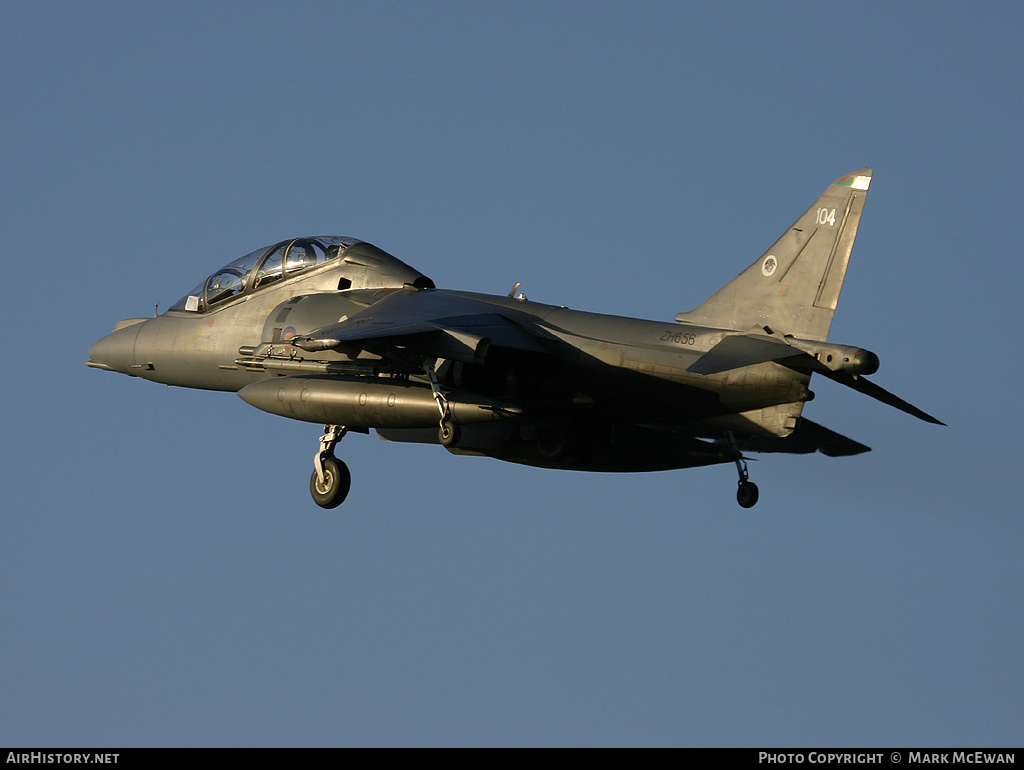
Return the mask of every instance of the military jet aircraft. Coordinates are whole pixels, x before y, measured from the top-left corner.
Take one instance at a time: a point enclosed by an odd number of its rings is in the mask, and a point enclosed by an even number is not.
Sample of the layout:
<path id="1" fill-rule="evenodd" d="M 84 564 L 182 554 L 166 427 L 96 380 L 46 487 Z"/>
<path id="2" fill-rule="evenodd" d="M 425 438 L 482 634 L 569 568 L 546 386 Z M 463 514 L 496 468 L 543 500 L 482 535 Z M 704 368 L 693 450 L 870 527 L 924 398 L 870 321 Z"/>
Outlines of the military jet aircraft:
<path id="1" fill-rule="evenodd" d="M 870 448 L 801 417 L 816 373 L 932 423 L 943 423 L 864 378 L 879 369 L 878 356 L 864 349 L 827 341 L 873 172 L 864 168 L 835 181 L 762 256 L 697 308 L 677 315 L 674 323 L 603 315 L 528 301 L 515 287 L 505 296 L 438 289 L 428 277 L 377 247 L 351 237 L 299 237 L 250 252 L 220 268 L 160 316 L 124 320 L 91 347 L 87 365 L 170 385 L 235 392 L 254 407 L 289 418 L 324 424 L 310 482 L 312 497 L 324 509 L 342 504 L 351 486 L 349 468 L 333 454 L 345 434 L 375 430 L 385 440 L 443 445 L 452 454 L 475 455 L 546 468 L 612 472 L 656 471 L 734 462 L 739 476 L 737 500 L 745 508 L 757 503 L 759 489 L 750 481 L 744 452 L 779 452 L 854 455 Z"/>

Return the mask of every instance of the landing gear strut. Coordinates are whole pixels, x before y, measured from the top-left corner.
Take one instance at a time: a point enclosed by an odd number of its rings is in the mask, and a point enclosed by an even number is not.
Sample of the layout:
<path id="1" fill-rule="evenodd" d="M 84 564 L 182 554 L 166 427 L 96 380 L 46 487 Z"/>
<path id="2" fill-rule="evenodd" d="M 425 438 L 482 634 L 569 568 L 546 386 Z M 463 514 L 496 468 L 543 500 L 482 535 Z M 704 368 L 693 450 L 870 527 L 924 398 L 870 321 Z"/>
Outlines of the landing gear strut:
<path id="1" fill-rule="evenodd" d="M 434 362 L 429 361 L 424 364 L 424 370 L 429 379 L 433 395 L 437 403 L 440 414 L 438 437 L 440 443 L 446 447 L 453 447 L 458 444 L 461 437 L 461 427 L 453 419 L 449 402 L 441 391 L 435 369 Z"/>
<path id="2" fill-rule="evenodd" d="M 310 481 L 311 495 L 317 504 L 326 509 L 332 509 L 343 503 L 349 493 L 351 482 L 351 474 L 346 464 L 333 456 L 334 448 L 347 432 L 346 426 L 332 425 L 324 425 L 324 434 L 320 438 L 320 448 L 314 459 L 315 468 Z"/>
<path id="3" fill-rule="evenodd" d="M 749 474 L 746 461 L 741 455 L 735 461 L 739 477 L 737 496 L 737 501 L 741 507 L 748 509 L 753 507 L 758 501 L 759 497 L 759 491 L 757 485 L 749 480 Z M 734 436 L 731 431 L 728 434 L 729 443 L 733 449 L 737 449 Z"/>

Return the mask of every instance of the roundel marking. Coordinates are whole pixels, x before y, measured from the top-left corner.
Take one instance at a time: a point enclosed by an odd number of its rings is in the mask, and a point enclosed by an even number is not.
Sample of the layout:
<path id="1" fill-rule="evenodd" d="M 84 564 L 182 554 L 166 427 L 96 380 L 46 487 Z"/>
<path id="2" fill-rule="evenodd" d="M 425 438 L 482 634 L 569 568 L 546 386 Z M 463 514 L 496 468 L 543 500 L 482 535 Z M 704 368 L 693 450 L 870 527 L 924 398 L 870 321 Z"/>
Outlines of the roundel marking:
<path id="1" fill-rule="evenodd" d="M 763 261 L 761 270 L 764 276 L 769 277 L 773 275 L 776 270 L 778 265 L 777 260 L 773 255 L 767 255 Z"/>

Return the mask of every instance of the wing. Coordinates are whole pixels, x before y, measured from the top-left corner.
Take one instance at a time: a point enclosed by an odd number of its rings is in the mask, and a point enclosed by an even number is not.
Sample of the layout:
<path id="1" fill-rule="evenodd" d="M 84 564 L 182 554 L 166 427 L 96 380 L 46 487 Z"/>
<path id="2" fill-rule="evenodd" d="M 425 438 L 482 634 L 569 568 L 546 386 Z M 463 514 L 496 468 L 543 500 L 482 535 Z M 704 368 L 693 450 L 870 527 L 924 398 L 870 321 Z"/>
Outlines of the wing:
<path id="1" fill-rule="evenodd" d="M 535 325 L 533 316 L 470 298 L 434 290 L 397 291 L 358 313 L 339 322 L 293 338 L 291 344 L 308 351 L 322 350 L 347 345 L 368 348 L 400 348 L 412 354 L 470 362 L 480 360 L 490 345 L 541 353 L 550 351 L 551 339 Z"/>

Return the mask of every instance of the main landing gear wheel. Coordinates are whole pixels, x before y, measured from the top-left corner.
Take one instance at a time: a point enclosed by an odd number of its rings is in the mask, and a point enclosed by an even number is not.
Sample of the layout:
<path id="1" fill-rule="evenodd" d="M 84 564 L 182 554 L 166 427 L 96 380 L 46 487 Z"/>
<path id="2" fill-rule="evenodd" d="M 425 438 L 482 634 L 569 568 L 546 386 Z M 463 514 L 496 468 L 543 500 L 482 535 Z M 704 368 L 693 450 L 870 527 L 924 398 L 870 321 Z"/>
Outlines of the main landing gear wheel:
<path id="1" fill-rule="evenodd" d="M 316 503 L 323 508 L 332 509 L 344 502 L 350 490 L 351 482 L 351 474 L 345 463 L 333 457 L 327 457 L 322 460 L 323 475 L 322 480 L 318 471 L 314 470 L 311 477 L 310 484 L 311 495 Z"/>

